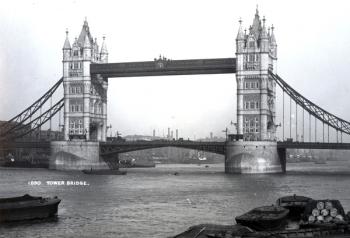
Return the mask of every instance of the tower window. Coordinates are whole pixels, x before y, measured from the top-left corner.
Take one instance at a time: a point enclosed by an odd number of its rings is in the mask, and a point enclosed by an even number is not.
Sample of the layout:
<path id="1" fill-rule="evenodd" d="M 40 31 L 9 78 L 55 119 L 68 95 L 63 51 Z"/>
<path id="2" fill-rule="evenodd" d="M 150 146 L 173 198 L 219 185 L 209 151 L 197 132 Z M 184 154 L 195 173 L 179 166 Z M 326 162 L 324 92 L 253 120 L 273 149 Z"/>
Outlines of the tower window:
<path id="1" fill-rule="evenodd" d="M 254 41 L 250 41 L 249 44 L 249 48 L 254 48 L 255 46 L 255 42 Z"/>
<path id="2" fill-rule="evenodd" d="M 74 50 L 73 52 L 73 56 L 79 56 L 79 51 L 78 50 Z"/>
<path id="3" fill-rule="evenodd" d="M 255 103 L 254 102 L 250 102 L 250 109 L 254 109 L 255 107 Z"/>
<path id="4" fill-rule="evenodd" d="M 256 108 L 259 109 L 259 102 L 256 102 Z M 257 118 L 256 117 L 256 119 L 257 119 Z"/>

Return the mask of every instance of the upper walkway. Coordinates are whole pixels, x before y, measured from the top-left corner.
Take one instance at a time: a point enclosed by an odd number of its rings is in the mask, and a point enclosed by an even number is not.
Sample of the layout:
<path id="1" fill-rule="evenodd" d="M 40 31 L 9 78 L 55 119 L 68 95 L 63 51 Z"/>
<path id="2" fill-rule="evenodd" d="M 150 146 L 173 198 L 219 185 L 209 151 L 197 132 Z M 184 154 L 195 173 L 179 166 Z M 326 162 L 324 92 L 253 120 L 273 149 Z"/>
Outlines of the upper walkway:
<path id="1" fill-rule="evenodd" d="M 171 60 L 164 58 L 160 58 L 153 61 L 133 62 L 116 63 L 94 64 L 90 64 L 90 73 L 93 75 L 99 75 L 105 78 L 116 77 L 124 77 L 147 76 L 178 75 L 208 74 L 219 74 L 236 73 L 236 58 L 226 58 L 204 59 L 175 60 Z"/>

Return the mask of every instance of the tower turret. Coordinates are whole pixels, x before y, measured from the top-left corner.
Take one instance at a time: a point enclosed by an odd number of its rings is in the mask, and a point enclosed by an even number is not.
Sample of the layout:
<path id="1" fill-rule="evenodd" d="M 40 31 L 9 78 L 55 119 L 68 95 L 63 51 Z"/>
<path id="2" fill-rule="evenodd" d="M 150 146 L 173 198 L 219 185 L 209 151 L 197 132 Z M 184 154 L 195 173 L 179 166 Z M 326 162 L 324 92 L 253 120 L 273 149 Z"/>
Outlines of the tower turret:
<path id="1" fill-rule="evenodd" d="M 71 47 L 68 36 L 68 30 L 66 30 L 66 37 L 63 47 L 63 59 L 65 60 L 69 59 L 69 58 L 71 54 Z"/>
<path id="2" fill-rule="evenodd" d="M 263 20 L 263 24 L 260 37 L 260 43 L 261 51 L 264 52 L 268 52 L 269 50 L 269 41 L 267 32 L 265 24 L 266 19 L 265 18 L 264 16 Z"/>
<path id="3" fill-rule="evenodd" d="M 108 61 L 108 53 L 107 46 L 105 40 L 105 38 L 107 37 L 103 36 L 103 40 L 101 48 L 100 57 L 101 62 L 103 63 L 107 63 Z"/>
<path id="4" fill-rule="evenodd" d="M 89 39 L 88 35 L 86 33 L 83 45 L 83 47 L 84 57 L 83 55 L 84 60 L 90 60 L 92 56 L 92 46 Z"/>
<path id="5" fill-rule="evenodd" d="M 271 53 L 273 57 L 277 59 L 277 45 L 274 33 L 274 26 L 272 25 L 271 29 L 271 33 L 269 41 L 270 43 Z"/>
<path id="6" fill-rule="evenodd" d="M 236 44 L 237 52 L 242 52 L 245 44 L 245 34 L 243 33 L 242 26 L 242 21 L 240 18 L 239 23 L 239 28 L 236 39 Z"/>

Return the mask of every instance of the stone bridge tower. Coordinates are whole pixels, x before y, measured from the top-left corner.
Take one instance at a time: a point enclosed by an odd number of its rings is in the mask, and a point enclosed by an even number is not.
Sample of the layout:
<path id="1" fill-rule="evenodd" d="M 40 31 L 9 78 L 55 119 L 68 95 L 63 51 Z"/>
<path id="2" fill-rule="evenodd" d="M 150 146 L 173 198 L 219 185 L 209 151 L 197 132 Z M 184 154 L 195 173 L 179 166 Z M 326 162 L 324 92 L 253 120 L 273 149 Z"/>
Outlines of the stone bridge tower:
<path id="1" fill-rule="evenodd" d="M 75 39 L 72 47 L 68 37 L 68 31 L 66 32 L 67 36 L 63 48 L 63 66 L 64 106 L 64 140 L 79 139 L 83 139 L 89 141 L 106 141 L 107 110 L 107 93 L 108 83 L 107 79 L 103 79 L 96 76 L 92 77 L 90 74 L 90 64 L 97 63 L 108 63 L 108 53 L 104 36 L 102 45 L 100 50 L 97 42 L 97 38 L 93 39 L 87 21 L 85 20 L 79 37 Z"/>
<path id="2" fill-rule="evenodd" d="M 266 29 L 264 17 L 261 21 L 257 8 L 253 22 L 248 31 L 242 29 L 242 21 L 240 20 L 240 25 L 236 40 L 236 56 L 237 60 L 236 69 L 237 91 L 237 124 L 238 134 L 242 134 L 245 141 L 274 141 L 276 137 L 275 105 L 276 97 L 276 84 L 269 75 L 268 71 L 270 70 L 275 73 L 276 69 L 277 53 L 277 46 L 274 34 L 274 27 Z"/>
<path id="3" fill-rule="evenodd" d="M 243 135 L 243 141 L 226 141 L 225 173 L 278 173 L 285 171 L 285 151 L 278 151 L 276 139 L 276 114 L 275 110 L 276 92 L 276 84 L 273 79 L 269 76 L 269 70 L 276 74 L 277 47 L 273 27 L 267 29 L 265 23 L 265 17 L 261 21 L 258 10 L 256 12 L 253 22 L 248 31 L 242 29 L 242 23 L 241 19 L 236 41 L 236 69 L 237 91 L 237 126 L 238 134 Z"/>

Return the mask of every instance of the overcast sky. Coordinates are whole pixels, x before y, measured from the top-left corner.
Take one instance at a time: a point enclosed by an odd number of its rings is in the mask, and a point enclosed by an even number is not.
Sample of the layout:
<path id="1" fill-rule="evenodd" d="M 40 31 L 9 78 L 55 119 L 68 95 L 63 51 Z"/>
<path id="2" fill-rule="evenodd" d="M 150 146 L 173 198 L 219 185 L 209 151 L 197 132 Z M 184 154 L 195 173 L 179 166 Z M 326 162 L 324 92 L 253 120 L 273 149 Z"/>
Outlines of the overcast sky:
<path id="1" fill-rule="evenodd" d="M 162 0 L 89 1 L 83 0 L 55 1 L 35 0 L 21 1 L 2 1 L 0 11 L 0 119 L 10 119 L 39 97 L 62 76 L 62 48 L 67 27 L 71 42 L 79 35 L 85 17 L 87 17 L 92 35 L 100 44 L 105 34 L 109 53 L 109 62 L 139 61 L 152 60 L 160 54 L 172 59 L 216 58 L 235 57 L 235 39 L 238 28 L 238 19 L 242 18 L 244 26 L 248 28 L 252 23 L 257 3 L 261 16 L 266 16 L 268 26 L 274 23 L 278 49 L 278 74 L 298 91 L 323 108 L 345 119 L 350 120 L 349 100 L 350 84 L 349 76 L 350 72 L 350 1 L 277 1 L 189 0 L 166 1 Z M 154 127 L 159 135 L 166 133 L 167 127 L 178 128 L 181 136 L 195 138 L 208 136 L 211 131 L 216 135 L 223 135 L 222 131 L 231 120 L 236 121 L 236 80 L 234 74 L 228 75 L 176 76 L 159 77 L 115 78 L 109 79 L 108 99 L 108 124 L 112 124 L 112 128 L 125 134 L 151 134 Z M 62 97 L 62 90 L 55 98 Z M 280 108 L 278 118 L 281 122 Z"/>

